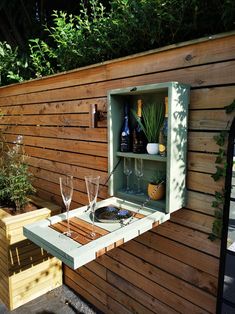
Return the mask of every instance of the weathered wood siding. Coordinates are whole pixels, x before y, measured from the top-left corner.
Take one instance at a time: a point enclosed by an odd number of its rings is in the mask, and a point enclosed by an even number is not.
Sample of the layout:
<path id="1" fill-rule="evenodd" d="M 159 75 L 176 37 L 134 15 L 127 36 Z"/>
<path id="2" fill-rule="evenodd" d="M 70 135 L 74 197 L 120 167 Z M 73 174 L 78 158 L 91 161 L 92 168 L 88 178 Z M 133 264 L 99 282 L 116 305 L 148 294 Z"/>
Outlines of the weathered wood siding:
<path id="1" fill-rule="evenodd" d="M 7 139 L 12 142 L 17 134 L 24 134 L 25 151 L 29 156 L 30 167 L 35 177 L 34 184 L 40 196 L 57 202 L 61 202 L 58 180 L 60 173 L 72 173 L 75 178 L 75 187 L 73 207 L 88 203 L 85 191 L 84 176 L 91 173 L 99 173 L 104 181 L 107 174 L 107 138 L 106 121 L 99 123 L 99 127 L 94 129 L 89 127 L 90 122 L 89 109 L 91 104 L 97 104 L 99 109 L 105 111 L 107 90 L 116 88 L 170 81 L 177 81 L 191 85 L 191 95 L 188 132 L 188 168 L 187 177 L 188 199 L 187 206 L 173 214 L 170 221 L 110 252 L 84 267 L 74 272 L 65 266 L 65 282 L 105 313 L 215 313 L 219 259 L 219 241 L 212 242 L 207 238 L 212 226 L 214 210 L 211 206 L 214 192 L 222 189 L 224 181 L 214 182 L 210 175 L 215 171 L 215 157 L 218 147 L 213 139 L 214 135 L 227 128 L 232 119 L 231 115 L 225 114 L 224 106 L 229 105 L 235 97 L 235 33 L 170 47 L 155 51 L 105 63 L 46 78 L 6 87 L 0 89 L 0 104 L 2 113 L 1 126 L 7 127 L 5 131 Z M 107 188 L 102 185 L 99 198 L 106 198 Z"/>

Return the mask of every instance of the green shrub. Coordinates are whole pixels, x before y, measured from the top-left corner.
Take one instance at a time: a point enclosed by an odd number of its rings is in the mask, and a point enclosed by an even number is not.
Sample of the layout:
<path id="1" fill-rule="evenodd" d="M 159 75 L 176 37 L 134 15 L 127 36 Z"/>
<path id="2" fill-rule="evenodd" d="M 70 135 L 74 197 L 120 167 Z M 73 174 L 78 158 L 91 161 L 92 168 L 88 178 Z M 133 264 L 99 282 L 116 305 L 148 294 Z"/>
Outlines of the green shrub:
<path id="1" fill-rule="evenodd" d="M 3 85 L 15 82 L 19 82 L 22 81 L 27 77 L 25 71 L 27 69 L 28 65 L 27 61 L 20 57 L 18 53 L 18 48 L 13 49 L 10 45 L 5 42 L 0 42 L 0 85 Z"/>
<path id="2" fill-rule="evenodd" d="M 5 143 L 3 137 L 1 140 L 1 156 L 0 181 L 0 204 L 3 206 L 7 206 L 12 207 L 18 210 L 24 207 L 28 202 L 27 196 L 35 192 L 35 190 L 31 183 L 31 175 L 28 170 L 28 166 L 25 160 L 25 156 L 23 152 L 22 145 L 22 136 L 18 136 L 17 140 L 13 147 L 11 148 Z"/>
<path id="3" fill-rule="evenodd" d="M 45 40 L 37 38 L 29 40 L 29 65 L 21 60 L 25 60 L 20 58 L 17 49 L 13 50 L 6 43 L 2 43 L 5 53 L 2 61 L 3 73 L 2 85 L 16 80 L 21 81 L 22 77 L 26 78 L 30 70 L 33 77 L 38 77 L 72 69 L 91 64 L 140 52 L 183 41 L 210 35 L 234 29 L 235 1 L 229 0 L 142 0 L 110 0 L 107 10 L 99 0 L 83 0 L 81 4 L 80 15 L 75 15 L 54 11 L 52 25 L 45 26 L 45 30 L 48 35 Z"/>

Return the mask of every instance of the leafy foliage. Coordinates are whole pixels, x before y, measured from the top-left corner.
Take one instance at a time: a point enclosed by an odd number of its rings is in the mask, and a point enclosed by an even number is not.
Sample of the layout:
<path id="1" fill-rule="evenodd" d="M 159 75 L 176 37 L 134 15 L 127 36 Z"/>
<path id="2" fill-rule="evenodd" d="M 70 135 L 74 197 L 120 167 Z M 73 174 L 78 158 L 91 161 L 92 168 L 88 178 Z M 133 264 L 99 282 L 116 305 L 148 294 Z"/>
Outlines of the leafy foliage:
<path id="1" fill-rule="evenodd" d="M 24 49 L 24 53 L 28 53 L 28 63 L 23 62 L 24 58 L 20 57 L 17 50 L 8 47 L 7 53 L 11 61 L 5 67 L 7 72 L 6 79 L 2 80 L 2 85 L 10 83 L 14 80 L 20 80 L 28 78 L 29 71 L 32 77 L 38 77 L 72 69 L 91 64 L 124 56 L 178 42 L 233 29 L 234 25 L 235 2 L 230 0 L 213 0 L 209 1 L 193 0 L 112 0 L 108 1 L 98 0 L 82 0 L 80 4 L 80 13 L 76 15 L 66 13 L 62 11 L 55 11 L 52 15 L 52 22 L 47 17 L 48 25 L 44 27 L 43 36 L 29 40 L 29 49 Z M 23 67 L 27 67 L 27 71 L 22 71 Z M 103 3 L 107 4 L 106 8 Z"/>
<path id="2" fill-rule="evenodd" d="M 165 172 L 160 170 L 156 170 L 154 173 L 154 174 L 151 178 L 150 183 L 156 185 L 162 184 L 166 182 L 166 176 Z"/>
<path id="3" fill-rule="evenodd" d="M 215 218 L 212 225 L 212 231 L 208 238 L 212 241 L 216 240 L 218 238 L 220 239 L 221 237 L 223 224 L 222 223 L 223 215 L 224 197 L 225 191 L 221 192 L 216 191 L 215 194 L 215 199 L 212 203 L 212 207 L 216 208 L 215 209 L 214 214 L 214 218 Z"/>
<path id="4" fill-rule="evenodd" d="M 216 240 L 218 237 L 220 240 L 222 233 L 222 229 L 223 225 L 222 221 L 223 217 L 223 213 L 224 199 L 225 191 L 220 192 L 216 191 L 215 194 L 215 198 L 212 203 L 212 207 L 216 208 L 215 209 L 214 214 L 214 220 L 212 226 L 212 231 L 208 238 L 212 241 Z M 226 176 L 226 172 L 227 164 L 225 158 L 225 151 L 223 147 L 224 147 L 225 143 L 228 133 L 227 131 L 222 131 L 216 136 L 214 136 L 214 139 L 217 145 L 219 146 L 219 150 L 216 157 L 215 163 L 217 164 L 216 167 L 216 171 L 215 173 L 211 175 L 211 176 L 215 182 Z"/>
<path id="5" fill-rule="evenodd" d="M 227 131 L 222 131 L 216 136 L 214 136 L 214 139 L 217 145 L 222 147 L 223 146 L 224 146 L 226 138 L 227 133 L 228 135 Z"/>
<path id="6" fill-rule="evenodd" d="M 51 64 L 51 60 L 55 59 L 57 57 L 56 56 L 53 50 L 43 41 L 38 38 L 34 39 L 29 40 L 30 56 L 31 65 L 34 70 L 36 77 L 40 77 L 52 74 L 54 73 L 54 69 L 52 65 Z"/>
<path id="7" fill-rule="evenodd" d="M 227 113 L 232 113 L 235 109 L 235 98 L 232 103 L 229 105 L 225 107 L 226 114 Z"/>
<path id="8" fill-rule="evenodd" d="M 17 210 L 21 209 L 28 201 L 27 196 L 35 191 L 35 190 L 31 183 L 31 175 L 28 171 L 28 166 L 25 161 L 25 156 L 22 150 L 22 136 L 19 136 L 16 142 L 11 149 L 7 144 L 3 142 L 3 137 L 2 140 L 1 153 L 0 184 L 0 201 L 1 205 L 9 206 L 13 206 Z"/>
<path id="9" fill-rule="evenodd" d="M 142 122 L 137 115 L 135 111 L 132 111 L 134 116 L 135 117 L 137 122 L 140 126 L 144 133 L 149 143 L 157 143 L 159 138 L 159 133 L 163 123 L 164 119 L 164 104 L 162 103 L 157 104 L 155 103 L 148 103 L 143 106 L 142 112 L 143 120 L 143 124 Z"/>
<path id="10" fill-rule="evenodd" d="M 19 57 L 18 50 L 18 48 L 12 49 L 10 45 L 8 43 L 4 42 L 0 42 L 0 85 L 4 85 L 8 83 L 18 82 L 23 81 L 23 76 L 24 72 L 28 65 L 27 60 L 23 60 L 23 58 Z"/>

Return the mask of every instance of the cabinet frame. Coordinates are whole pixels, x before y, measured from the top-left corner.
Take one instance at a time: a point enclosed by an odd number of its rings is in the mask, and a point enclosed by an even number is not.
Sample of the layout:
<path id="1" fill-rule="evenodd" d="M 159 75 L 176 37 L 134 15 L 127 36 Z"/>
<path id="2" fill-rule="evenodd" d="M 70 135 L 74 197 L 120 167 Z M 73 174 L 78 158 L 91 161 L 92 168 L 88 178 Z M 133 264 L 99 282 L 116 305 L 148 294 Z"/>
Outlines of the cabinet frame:
<path id="1" fill-rule="evenodd" d="M 183 207 L 186 201 L 186 181 L 187 137 L 188 106 L 189 100 L 189 94 L 190 86 L 176 82 L 168 82 L 166 83 L 152 84 L 146 85 L 112 90 L 108 92 L 108 132 L 109 154 L 109 174 L 111 174 L 118 162 L 119 158 L 124 158 L 124 156 L 132 158 L 140 158 L 166 164 L 166 200 L 164 208 L 165 213 L 171 213 Z M 168 123 L 167 146 L 167 156 L 163 157 L 156 155 L 125 153 L 118 152 L 121 125 L 120 120 L 120 115 L 126 98 L 129 102 L 132 97 L 135 102 L 138 97 L 153 97 L 158 94 L 162 99 L 168 95 Z M 123 181 L 121 173 L 123 168 L 120 165 L 111 177 L 109 187 L 109 195 L 114 196 L 122 197 L 128 200 L 134 200 L 134 195 L 121 195 L 118 191 L 121 185 L 119 181 Z M 159 205 L 158 201 L 151 201 L 151 207 L 157 210 L 159 209 Z M 138 202 L 138 197 L 135 198 Z"/>

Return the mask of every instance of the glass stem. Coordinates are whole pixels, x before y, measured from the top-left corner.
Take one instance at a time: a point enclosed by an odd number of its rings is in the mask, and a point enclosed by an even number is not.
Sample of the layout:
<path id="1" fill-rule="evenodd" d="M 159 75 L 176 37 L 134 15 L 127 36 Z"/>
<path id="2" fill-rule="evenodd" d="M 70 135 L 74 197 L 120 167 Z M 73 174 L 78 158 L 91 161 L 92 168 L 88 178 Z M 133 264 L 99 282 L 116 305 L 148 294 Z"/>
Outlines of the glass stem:
<path id="1" fill-rule="evenodd" d="M 93 210 L 92 223 L 92 231 L 93 235 L 95 232 L 94 227 L 95 213 L 94 208 Z"/>
<path id="2" fill-rule="evenodd" d="M 137 177 L 138 183 L 138 193 L 142 192 L 141 191 L 140 184 L 140 177 Z"/>
<path id="3" fill-rule="evenodd" d="M 92 217 L 92 234 L 91 232 L 92 237 L 95 237 L 95 230 L 94 226 L 95 214 L 95 202 L 91 205 Z"/>
<path id="4" fill-rule="evenodd" d="M 128 193 L 130 189 L 129 184 L 129 175 L 127 175 L 127 191 Z"/>
<path id="5" fill-rule="evenodd" d="M 67 232 L 70 233 L 70 229 L 69 216 L 69 204 L 66 205 L 67 219 Z"/>

